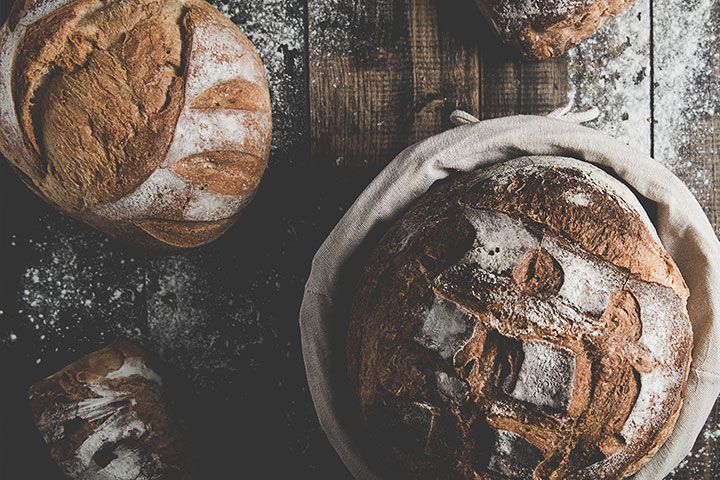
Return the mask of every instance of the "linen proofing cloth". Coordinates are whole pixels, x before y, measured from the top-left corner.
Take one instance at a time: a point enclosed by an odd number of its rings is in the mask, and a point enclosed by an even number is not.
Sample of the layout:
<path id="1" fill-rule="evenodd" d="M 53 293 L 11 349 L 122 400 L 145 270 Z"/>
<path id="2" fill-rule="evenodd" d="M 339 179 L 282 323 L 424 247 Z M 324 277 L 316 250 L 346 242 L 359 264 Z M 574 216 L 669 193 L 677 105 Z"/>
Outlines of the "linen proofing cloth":
<path id="1" fill-rule="evenodd" d="M 320 422 L 330 441 L 352 474 L 359 479 L 382 479 L 363 446 L 366 439 L 357 423 L 345 375 L 345 336 L 354 289 L 359 276 L 359 265 L 367 258 L 379 235 L 437 180 L 445 178 L 455 171 L 468 171 L 523 156 L 563 156 L 583 160 L 610 170 L 643 197 L 663 245 L 676 261 L 690 289 L 688 309 L 694 332 L 693 360 L 684 404 L 673 434 L 650 462 L 632 478 L 639 480 L 661 479 L 675 468 L 690 451 L 720 392 L 720 244 L 706 216 L 696 200 L 683 183 L 655 160 L 597 131 L 561 120 L 534 116 L 512 116 L 455 128 L 406 149 L 371 183 L 335 228 L 315 256 L 300 313 L 302 345 L 309 386 Z"/>

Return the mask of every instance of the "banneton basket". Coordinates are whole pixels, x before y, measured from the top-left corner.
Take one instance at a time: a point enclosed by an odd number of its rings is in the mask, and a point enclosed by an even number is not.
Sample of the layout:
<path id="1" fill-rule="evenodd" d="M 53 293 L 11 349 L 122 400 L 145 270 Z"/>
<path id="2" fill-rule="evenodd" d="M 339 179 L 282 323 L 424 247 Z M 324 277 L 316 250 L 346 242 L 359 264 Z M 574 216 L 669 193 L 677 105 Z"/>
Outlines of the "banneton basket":
<path id="1" fill-rule="evenodd" d="M 436 181 L 447 177 L 456 171 L 467 171 L 524 156 L 564 156 L 578 159 L 603 167 L 635 190 L 645 205 L 663 244 L 678 265 L 690 290 L 688 309 L 694 332 L 693 358 L 684 405 L 672 435 L 650 462 L 632 478 L 638 480 L 661 479 L 676 467 L 690 451 L 720 392 L 720 243 L 699 204 L 684 184 L 655 160 L 597 131 L 559 119 L 533 116 L 515 116 L 465 125 L 438 135 L 405 150 L 371 183 L 335 228 L 315 256 L 300 313 L 302 345 L 309 386 L 320 422 L 330 441 L 352 474 L 359 479 L 381 479 L 364 447 L 365 438 L 356 421 L 345 373 L 345 337 L 353 294 L 362 264 L 384 230 Z"/>

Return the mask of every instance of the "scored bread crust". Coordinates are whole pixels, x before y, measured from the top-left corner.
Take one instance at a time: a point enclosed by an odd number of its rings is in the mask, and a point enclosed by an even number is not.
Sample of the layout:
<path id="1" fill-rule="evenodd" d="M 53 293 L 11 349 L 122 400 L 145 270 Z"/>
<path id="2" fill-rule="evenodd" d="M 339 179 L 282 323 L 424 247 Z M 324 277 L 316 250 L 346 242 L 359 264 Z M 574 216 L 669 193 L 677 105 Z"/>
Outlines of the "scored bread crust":
<path id="1" fill-rule="evenodd" d="M 377 450 L 391 474 L 415 478 L 566 478 L 596 480 L 626 478 L 644 465 L 670 435 L 682 403 L 690 363 L 692 332 L 686 309 L 688 290 L 674 262 L 663 249 L 643 208 L 628 188 L 601 170 L 577 160 L 549 157 L 527 157 L 451 178 L 434 186 L 386 233 L 367 265 L 356 292 L 348 334 L 348 377 L 359 404 L 361 421 L 380 446 Z"/>
<path id="2" fill-rule="evenodd" d="M 0 30 L 0 149 L 29 188 L 59 209 L 110 234 L 142 246 L 194 247 L 211 241 L 230 227 L 254 196 L 268 161 L 271 137 L 270 96 L 264 67 L 253 45 L 235 25 L 203 0 L 154 0 L 97 2 L 93 0 L 19 0 L 9 20 Z"/>
<path id="3" fill-rule="evenodd" d="M 527 58 L 543 59 L 560 56 L 569 49 L 595 33 L 603 24 L 630 7 L 634 0 L 540 0 L 533 2 L 511 2 L 496 0 L 475 0 L 483 15 L 503 41 L 516 47 Z"/>

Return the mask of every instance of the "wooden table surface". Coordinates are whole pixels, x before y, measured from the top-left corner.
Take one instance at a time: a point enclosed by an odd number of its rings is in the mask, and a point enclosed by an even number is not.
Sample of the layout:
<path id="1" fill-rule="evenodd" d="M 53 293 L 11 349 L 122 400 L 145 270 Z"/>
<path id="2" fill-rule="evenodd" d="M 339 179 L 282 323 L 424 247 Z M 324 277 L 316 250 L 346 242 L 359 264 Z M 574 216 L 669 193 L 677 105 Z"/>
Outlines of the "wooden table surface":
<path id="1" fill-rule="evenodd" d="M 522 61 L 498 44 L 477 14 L 472 0 L 220 0 L 214 2 L 249 34 L 266 61 L 273 89 L 275 132 L 271 165 L 259 195 L 246 216 L 228 234 L 210 246 L 176 256 L 152 256 L 127 249 L 53 211 L 32 195 L 3 163 L 0 173 L 0 366 L 0 479 L 13 480 L 60 478 L 30 423 L 25 395 L 28 385 L 117 337 L 126 336 L 139 341 L 163 360 L 187 411 L 203 461 L 204 478 L 350 478 L 318 426 L 307 389 L 299 340 L 298 311 L 312 256 L 341 215 L 374 176 L 404 147 L 449 128 L 448 114 L 458 107 L 485 119 L 518 113 L 545 114 L 574 97 L 579 108 L 597 106 L 603 114 L 593 125 L 652 155 L 688 183 L 718 231 L 720 216 L 720 3 L 715 0 L 637 0 L 635 7 L 564 58 L 543 62 Z M 719 477 L 720 413 L 716 407 L 691 454 L 669 479 L 713 479 Z M 10 0 L 0 0 L 5 15 Z"/>

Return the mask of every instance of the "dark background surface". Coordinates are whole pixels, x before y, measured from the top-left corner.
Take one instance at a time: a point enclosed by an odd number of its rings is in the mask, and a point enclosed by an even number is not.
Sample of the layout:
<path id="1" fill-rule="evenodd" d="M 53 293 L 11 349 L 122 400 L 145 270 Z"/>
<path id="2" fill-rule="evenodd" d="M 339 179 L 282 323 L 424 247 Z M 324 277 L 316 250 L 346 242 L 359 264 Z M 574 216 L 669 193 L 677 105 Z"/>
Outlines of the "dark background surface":
<path id="1" fill-rule="evenodd" d="M 267 64 L 273 90 L 275 129 L 272 162 L 259 194 L 246 215 L 225 236 L 210 246 L 176 256 L 156 256 L 128 250 L 50 209 L 26 189 L 3 161 L 0 165 L 0 369 L 0 479 L 5 480 L 54 480 L 60 477 L 32 425 L 26 400 L 27 386 L 122 335 L 137 340 L 160 359 L 187 415 L 205 466 L 202 479 L 269 478 L 350 478 L 318 425 L 307 388 L 299 340 L 298 311 L 313 254 L 339 218 L 377 172 L 405 146 L 448 128 L 449 112 L 458 107 L 485 118 L 520 113 L 545 114 L 564 103 L 572 90 L 581 106 L 600 105 L 604 115 L 594 125 L 654 154 L 692 187 L 717 229 L 720 199 L 720 126 L 715 115 L 717 84 L 719 7 L 710 0 L 697 0 L 689 4 L 708 32 L 699 37 L 685 34 L 670 0 L 639 0 L 633 10 L 565 58 L 541 63 L 520 61 L 491 37 L 470 0 L 250 0 L 214 2 L 250 35 Z M 717 479 L 720 415 L 714 411 L 690 458 L 671 477 L 677 479 Z M 680 74 L 670 68 L 676 60 L 688 63 Z M 692 47 L 700 52 L 685 61 L 683 55 Z M 4 12 L 10 0 L 0 0 Z M 675 106 L 677 96 L 686 106 Z"/>

